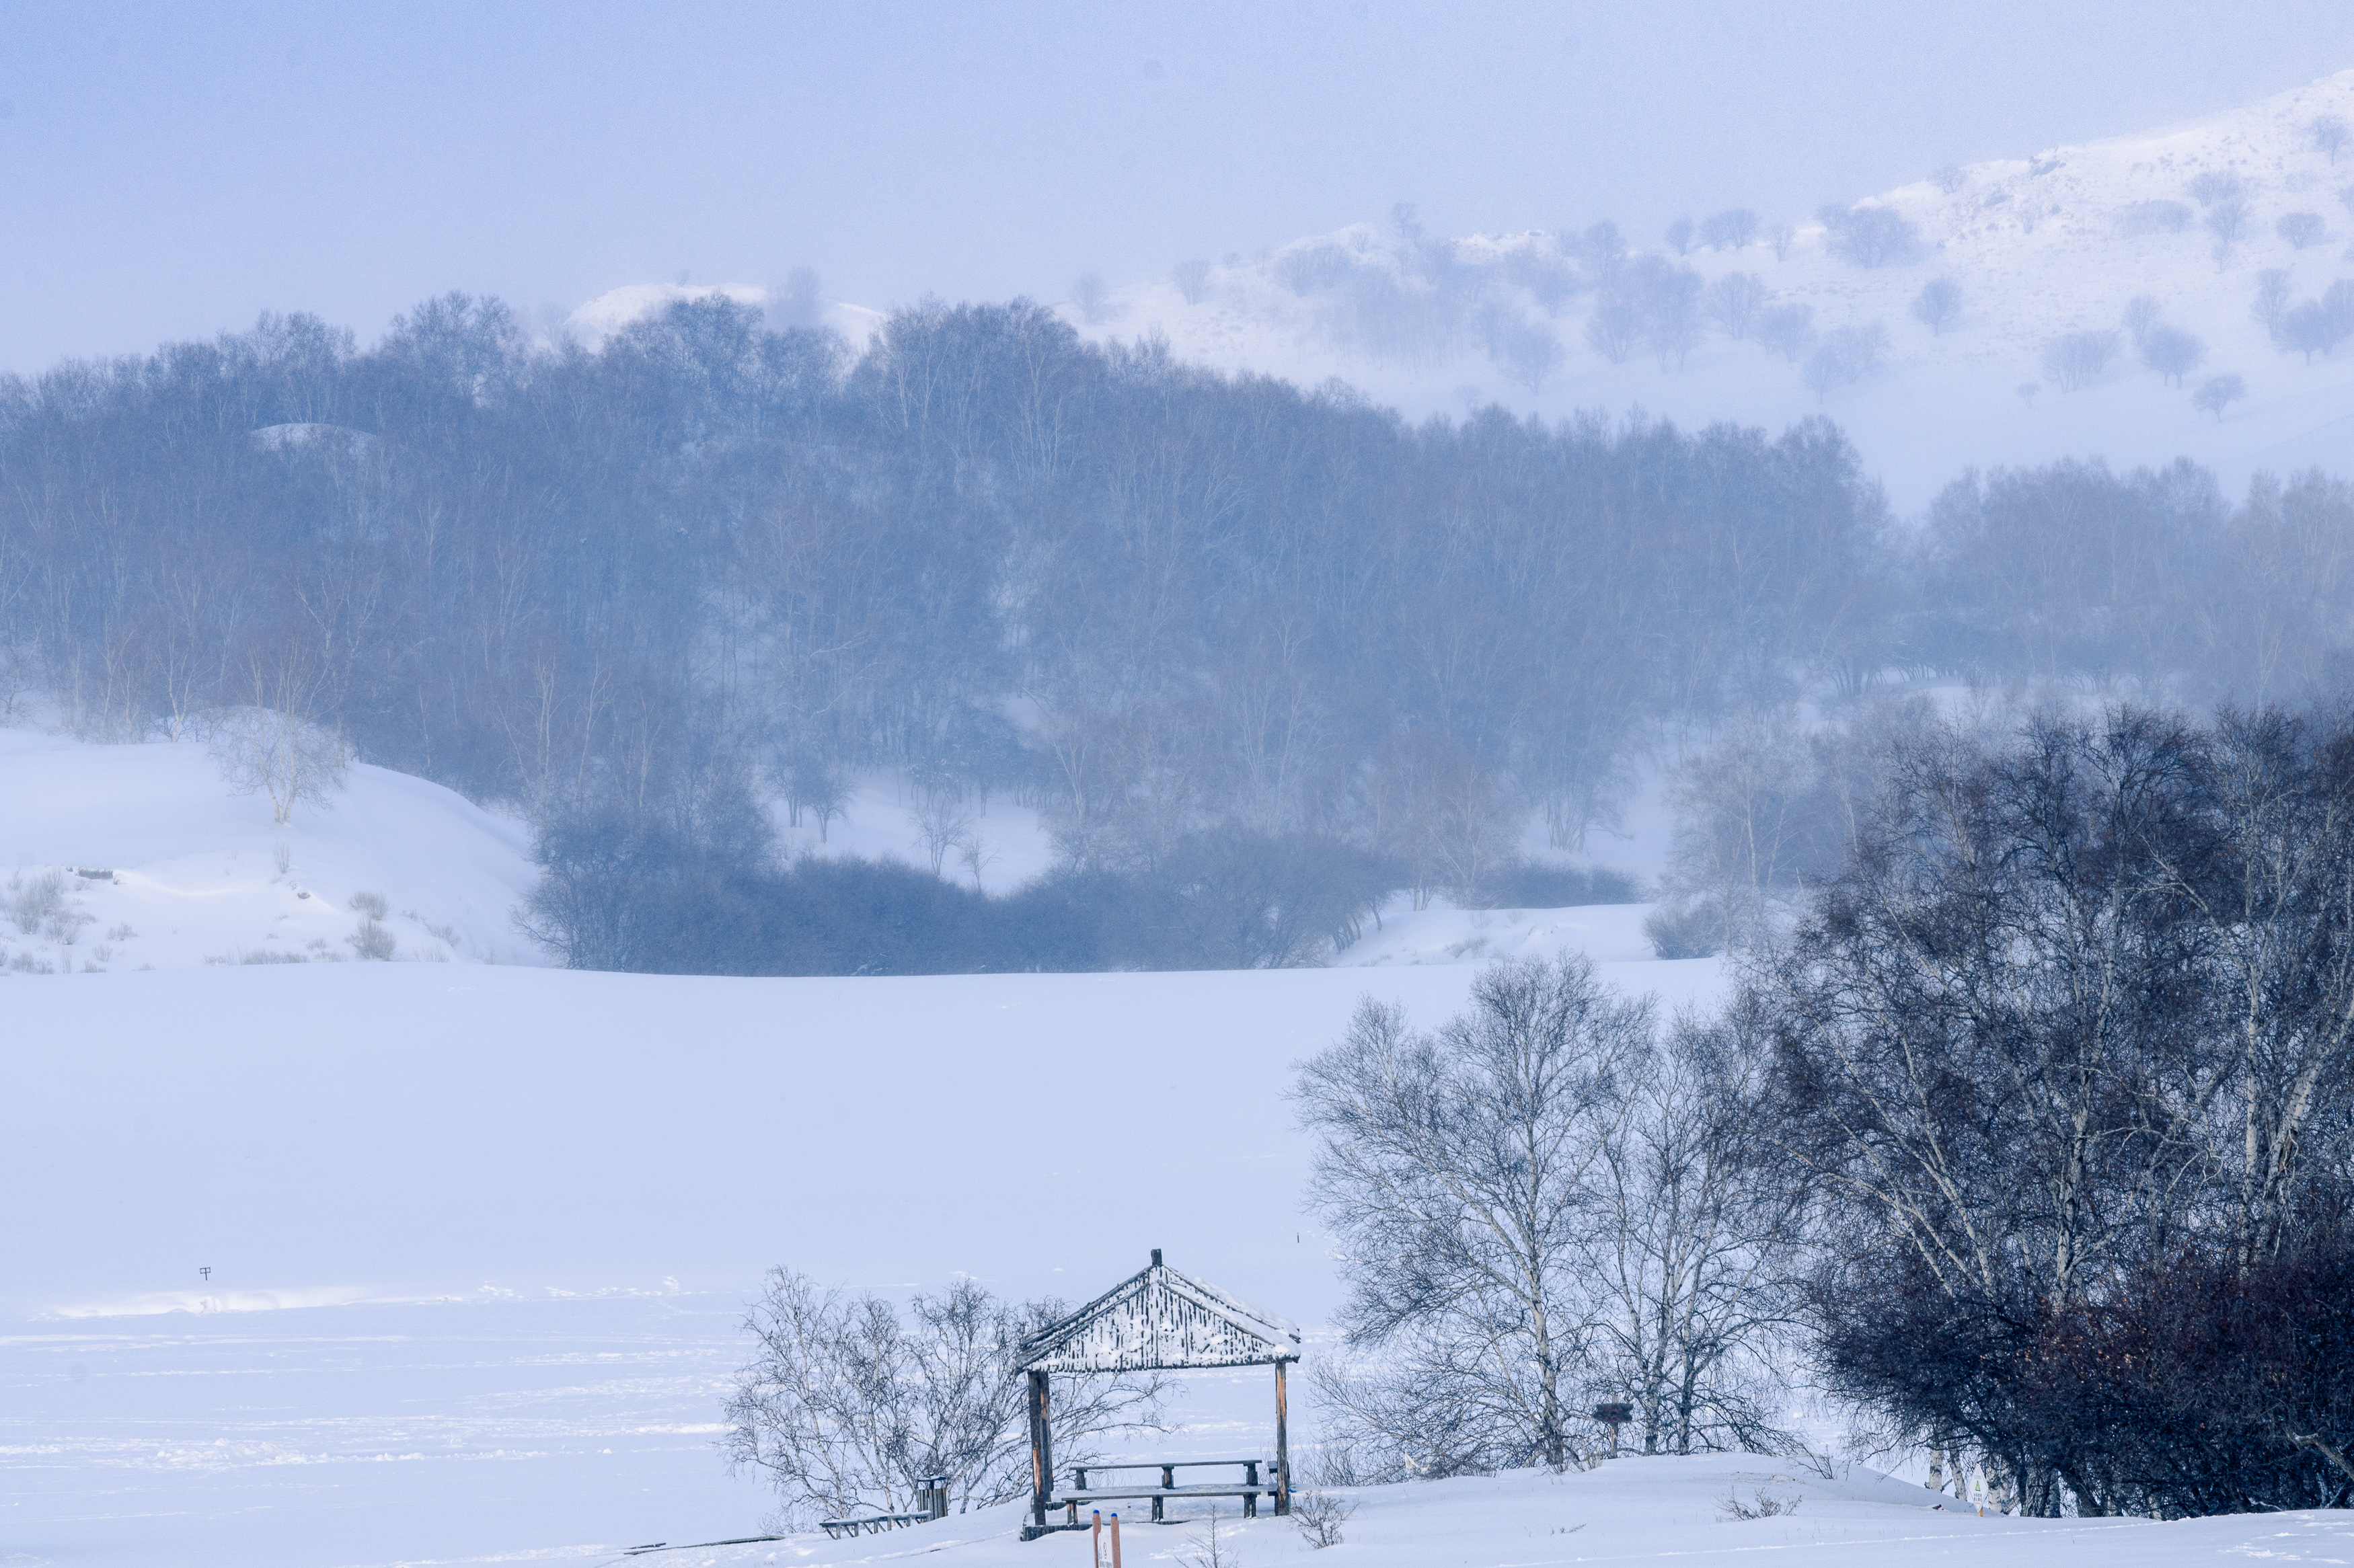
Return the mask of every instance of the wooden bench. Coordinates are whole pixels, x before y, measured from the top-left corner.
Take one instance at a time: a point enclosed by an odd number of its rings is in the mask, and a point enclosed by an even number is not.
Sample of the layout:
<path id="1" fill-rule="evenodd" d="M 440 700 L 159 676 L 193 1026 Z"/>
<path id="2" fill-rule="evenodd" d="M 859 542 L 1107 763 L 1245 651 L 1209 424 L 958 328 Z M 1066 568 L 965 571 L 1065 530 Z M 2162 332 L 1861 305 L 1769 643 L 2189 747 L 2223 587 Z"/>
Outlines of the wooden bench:
<path id="1" fill-rule="evenodd" d="M 1070 1527 L 1076 1527 L 1078 1506 L 1098 1502 L 1150 1499 L 1151 1521 L 1164 1523 L 1164 1504 L 1168 1499 L 1241 1498 L 1245 1518 L 1256 1518 L 1259 1498 L 1276 1499 L 1279 1491 L 1278 1478 L 1260 1479 L 1263 1465 L 1272 1471 L 1271 1462 L 1257 1458 L 1088 1465 L 1073 1468 L 1073 1489 L 1050 1501 L 1049 1508 L 1068 1508 Z M 1239 1483 L 1178 1483 L 1174 1473 L 1181 1468 L 1240 1467 L 1246 1474 Z M 1135 1470 L 1160 1471 L 1161 1485 L 1088 1485 L 1089 1474 Z"/>

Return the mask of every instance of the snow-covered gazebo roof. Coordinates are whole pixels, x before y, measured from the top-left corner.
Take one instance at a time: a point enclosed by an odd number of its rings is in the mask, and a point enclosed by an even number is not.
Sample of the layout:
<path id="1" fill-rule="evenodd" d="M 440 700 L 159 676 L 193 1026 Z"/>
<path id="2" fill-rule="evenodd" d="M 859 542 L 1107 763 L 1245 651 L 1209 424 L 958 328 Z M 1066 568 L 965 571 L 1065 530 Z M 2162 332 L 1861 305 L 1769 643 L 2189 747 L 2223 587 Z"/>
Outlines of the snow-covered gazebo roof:
<path id="1" fill-rule="evenodd" d="M 1299 1359 L 1301 1336 L 1295 1324 L 1248 1306 L 1221 1290 L 1165 1266 L 1155 1248 L 1150 1266 L 1075 1312 L 1025 1339 L 1016 1353 L 1018 1372 L 1049 1373 L 1199 1369 L 1280 1363 Z"/>

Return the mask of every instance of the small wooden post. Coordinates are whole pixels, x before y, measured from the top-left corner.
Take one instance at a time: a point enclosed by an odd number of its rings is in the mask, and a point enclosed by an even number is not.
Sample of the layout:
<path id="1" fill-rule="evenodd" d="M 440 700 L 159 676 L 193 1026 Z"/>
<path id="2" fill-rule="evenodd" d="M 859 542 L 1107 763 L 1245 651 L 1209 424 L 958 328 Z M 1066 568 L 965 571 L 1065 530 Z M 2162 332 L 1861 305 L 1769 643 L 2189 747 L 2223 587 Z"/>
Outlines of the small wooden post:
<path id="1" fill-rule="evenodd" d="M 1034 1370 L 1028 1373 L 1030 1385 L 1029 1415 L 1031 1427 L 1034 1476 L 1034 1525 L 1042 1531 L 1046 1526 L 1046 1515 L 1052 1490 L 1052 1466 L 1047 1373 Z"/>
<path id="2" fill-rule="evenodd" d="M 1112 1568 L 1121 1568 L 1121 1548 L 1119 1513 L 1115 1511 L 1110 1515 L 1109 1523 Z"/>
<path id="3" fill-rule="evenodd" d="M 1277 1490 L 1275 1513 L 1279 1517 L 1290 1514 L 1292 1483 L 1288 1456 L 1287 1360 L 1279 1355 L 1275 1362 L 1277 1425 L 1276 1430 L 1276 1448 Z"/>

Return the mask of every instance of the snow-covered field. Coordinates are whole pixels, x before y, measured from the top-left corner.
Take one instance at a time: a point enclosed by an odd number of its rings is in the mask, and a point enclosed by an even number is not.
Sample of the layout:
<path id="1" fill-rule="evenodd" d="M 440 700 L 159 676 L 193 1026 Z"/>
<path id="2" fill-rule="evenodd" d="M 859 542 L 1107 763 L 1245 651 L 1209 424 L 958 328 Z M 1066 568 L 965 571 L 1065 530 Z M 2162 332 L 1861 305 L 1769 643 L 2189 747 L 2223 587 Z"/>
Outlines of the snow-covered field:
<path id="1" fill-rule="evenodd" d="M 969 1274 L 1008 1294 L 1083 1299 L 1136 1269 L 1148 1251 L 1309 1326 L 1311 1355 L 1340 1294 L 1328 1244 L 1299 1210 L 1308 1150 L 1283 1097 L 1295 1062 L 1335 1038 L 1363 995 L 1398 1000 L 1427 1023 L 1457 1009 L 1480 962 L 1515 953 L 1586 952 L 1610 983 L 1676 1009 L 1720 993 L 1721 964 L 1651 958 L 1635 906 L 1548 911 L 1395 910 L 1331 968 L 1284 971 L 758 980 L 582 974 L 513 963 L 505 906 L 530 881 L 521 830 L 420 780 L 361 768 L 332 805 L 273 830 L 266 802 L 232 795 L 197 747 L 89 747 L 31 730 L 0 730 L 0 819 L 21 885 L 47 869 L 109 870 L 65 895 L 92 918 L 58 932 L 0 931 L 30 962 L 0 980 L 10 1092 L 0 1105 L 0 1181 L 11 1195 L 0 1285 L 0 1563 L 294 1568 L 398 1563 L 616 1560 L 622 1547 L 756 1534 L 769 1499 L 714 1448 L 745 1302 L 777 1263 L 856 1288 L 938 1288 Z M 1624 1461 L 1592 1473 L 1370 1489 L 1334 1563 L 1510 1564 L 1785 1551 L 1790 1562 L 2169 1562 L 2238 1551 L 2327 1555 L 2348 1544 L 2330 1521 L 2273 1519 L 2184 1526 L 2060 1525 L 1956 1519 L 1914 1485 L 1787 1475 L 1787 1460 Z M 1020 1545 L 1002 1510 L 884 1537 L 652 1554 L 653 1563 L 843 1563 L 940 1552 L 978 1564 L 1080 1561 L 1075 1537 Z M 1262 1369 L 1189 1379 L 1161 1456 L 1265 1450 L 1271 1392 Z M 341 941 L 359 891 L 385 895 L 407 959 L 446 920 L 450 962 L 212 963 L 248 946 Z M 869 790 L 824 848 L 907 854 L 905 810 Z M 1796 1514 L 1741 1522 L 1718 1517 L 1734 1489 L 1804 1498 Z M 1305 1552 L 1289 1525 L 1262 1519 L 1235 1541 L 1250 1562 Z M 992 807 L 1006 859 L 1044 853 L 1034 819 Z M 1131 1535 L 1137 1562 L 1170 1561 L 1196 1543 L 1189 1525 Z M 111 919 L 133 927 L 104 965 L 72 964 Z M 1295 1434 L 1313 1442 L 1312 1402 L 1297 1401 Z"/>
<path id="2" fill-rule="evenodd" d="M 1397 998 L 1434 1022 L 1460 1002 L 1471 966 L 1181 974 L 747 980 L 604 976 L 508 967 L 357 964 L 18 978 L 5 993 L 14 1071 L 0 1124 L 0 1178 L 15 1196 L 0 1340 L 0 1523 L 28 1561 L 292 1565 L 474 1557 L 572 1544 L 745 1534 L 765 1506 L 749 1482 L 728 1480 L 708 1443 L 742 1301 L 772 1263 L 856 1286 L 938 1287 L 966 1271 L 1005 1291 L 1082 1299 L 1138 1267 L 1148 1249 L 1299 1321 L 1322 1321 L 1337 1298 L 1327 1247 L 1298 1213 L 1306 1150 L 1282 1097 L 1290 1063 L 1335 1037 L 1361 993 Z M 1691 1001 L 1715 986 L 1715 961 L 1604 963 L 1614 983 Z M 1201 1443 L 1265 1412 L 1205 1396 Z"/>

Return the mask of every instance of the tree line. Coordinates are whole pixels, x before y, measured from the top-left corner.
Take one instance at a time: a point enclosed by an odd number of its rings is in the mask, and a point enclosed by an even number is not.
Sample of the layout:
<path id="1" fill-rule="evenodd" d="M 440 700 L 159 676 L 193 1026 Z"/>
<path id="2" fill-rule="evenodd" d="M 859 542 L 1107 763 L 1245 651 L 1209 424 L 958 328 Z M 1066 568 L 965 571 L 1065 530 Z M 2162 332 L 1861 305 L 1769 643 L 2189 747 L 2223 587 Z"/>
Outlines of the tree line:
<path id="1" fill-rule="evenodd" d="M 2237 506 L 2192 465 L 2119 475 L 2093 461 L 1965 477 L 1903 527 L 1835 426 L 1688 430 L 1638 418 L 1519 421 L 1499 409 L 1413 424 L 1348 392 L 1182 366 L 1153 342 L 1094 346 L 1037 305 L 922 305 L 895 313 L 863 351 L 722 299 L 677 303 L 592 347 L 531 341 L 500 302 L 452 294 L 419 306 L 369 349 L 316 318 L 266 316 L 253 331 L 0 382 L 0 678 L 48 697 L 89 737 L 211 736 L 236 715 L 282 715 L 307 748 L 408 770 L 530 815 L 554 852 L 605 835 L 608 850 L 549 861 L 577 907 L 586 867 L 638 864 L 656 882 L 725 863 L 741 887 L 777 885 L 772 814 L 831 816 L 861 774 L 896 772 L 925 816 L 949 821 L 1001 795 L 1039 808 L 1068 870 L 1159 880 L 1209 836 L 1317 845 L 1303 864 L 1374 856 L 1396 887 L 1467 898 L 1521 874 L 1521 825 L 1540 816 L 1563 853 L 1614 821 L 1640 762 L 1666 738 L 1904 674 L 2134 682 L 2190 699 L 2289 697 L 2337 681 L 2354 635 L 2341 557 L 2354 505 L 2345 484 L 2317 474 L 2260 484 Z M 695 967 L 680 934 L 642 961 Z M 599 942 L 557 934 L 586 962 Z M 604 875 L 616 899 L 646 879 Z"/>

